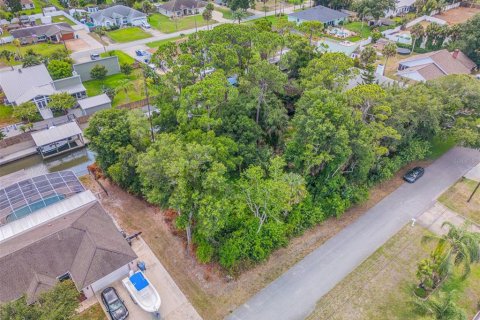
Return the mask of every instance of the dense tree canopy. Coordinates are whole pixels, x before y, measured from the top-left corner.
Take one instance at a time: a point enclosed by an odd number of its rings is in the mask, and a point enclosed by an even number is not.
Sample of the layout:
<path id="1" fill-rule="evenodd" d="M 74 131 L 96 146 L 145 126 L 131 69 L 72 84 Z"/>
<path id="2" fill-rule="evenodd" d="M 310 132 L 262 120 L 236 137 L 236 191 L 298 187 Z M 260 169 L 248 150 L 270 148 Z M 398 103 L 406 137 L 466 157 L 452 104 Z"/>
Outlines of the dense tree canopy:
<path id="1" fill-rule="evenodd" d="M 246 263 L 266 260 L 273 250 L 288 243 L 288 239 L 331 216 L 340 216 L 352 205 L 367 198 L 370 187 L 375 183 L 389 178 L 406 163 L 426 157 L 434 138 L 448 136 L 462 144 L 476 146 L 480 144 L 477 119 L 480 97 L 480 84 L 467 76 L 449 76 L 440 80 L 403 87 L 384 87 L 369 83 L 347 90 L 347 85 L 357 72 L 352 59 L 340 53 L 321 53 L 310 43 L 308 31 L 304 36 L 290 31 L 293 26 L 287 23 L 273 24 L 265 20 L 251 25 L 224 24 L 209 31 L 199 31 L 180 44 L 168 43 L 160 45 L 152 60 L 167 73 L 152 80 L 162 94 L 154 101 L 159 111 L 153 115 L 155 142 L 150 141 L 147 121 L 142 114 L 114 109 L 99 112 L 93 116 L 86 132 L 93 150 L 97 152 L 97 162 L 109 178 L 131 192 L 141 195 L 150 203 L 175 210 L 177 214 L 175 224 L 186 236 L 189 250 L 202 262 L 218 261 L 225 268 L 234 271 Z M 362 67 L 371 66 L 375 57 L 371 52 L 363 57 Z M 289 49 L 276 64 L 271 62 L 285 47 Z"/>

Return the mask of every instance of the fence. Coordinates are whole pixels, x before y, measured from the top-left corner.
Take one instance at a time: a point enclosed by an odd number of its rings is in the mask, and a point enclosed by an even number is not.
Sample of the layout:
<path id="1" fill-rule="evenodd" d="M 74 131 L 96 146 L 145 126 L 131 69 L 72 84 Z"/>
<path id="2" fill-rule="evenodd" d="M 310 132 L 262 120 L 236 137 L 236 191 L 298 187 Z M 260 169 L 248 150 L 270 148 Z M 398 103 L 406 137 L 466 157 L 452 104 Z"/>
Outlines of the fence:
<path id="1" fill-rule="evenodd" d="M 26 132 L 13 136 L 14 137 L 9 137 L 2 140 L 0 140 L 0 148 L 4 148 L 20 143 L 32 140 L 31 134 L 30 132 Z"/>
<path id="2" fill-rule="evenodd" d="M 429 14 L 432 16 L 440 13 L 441 12 L 447 11 L 456 8 L 457 8 L 462 4 L 459 2 L 445 6 L 440 10 L 434 10 Z"/>
<path id="3" fill-rule="evenodd" d="M 140 100 L 124 104 L 117 106 L 117 108 L 122 109 L 127 109 L 131 110 L 132 109 L 141 108 L 146 106 L 157 98 L 157 96 L 153 96 L 148 99 L 149 100 L 148 102 L 146 98 L 141 100 Z"/>

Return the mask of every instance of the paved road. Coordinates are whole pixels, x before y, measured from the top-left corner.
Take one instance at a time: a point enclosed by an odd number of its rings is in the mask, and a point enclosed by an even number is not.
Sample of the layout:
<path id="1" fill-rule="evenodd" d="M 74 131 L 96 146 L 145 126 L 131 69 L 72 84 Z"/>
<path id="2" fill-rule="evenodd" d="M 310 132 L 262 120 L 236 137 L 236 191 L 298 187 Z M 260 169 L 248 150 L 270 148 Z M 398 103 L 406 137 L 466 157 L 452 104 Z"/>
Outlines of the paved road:
<path id="1" fill-rule="evenodd" d="M 316 302 L 407 223 L 412 218 L 420 215 L 431 206 L 440 194 L 468 171 L 480 162 L 480 152 L 471 149 L 459 148 L 454 148 L 427 168 L 424 177 L 414 184 L 404 184 L 357 220 L 310 254 L 232 313 L 227 319 L 234 320 L 284 320 L 303 319 L 313 311 Z"/>

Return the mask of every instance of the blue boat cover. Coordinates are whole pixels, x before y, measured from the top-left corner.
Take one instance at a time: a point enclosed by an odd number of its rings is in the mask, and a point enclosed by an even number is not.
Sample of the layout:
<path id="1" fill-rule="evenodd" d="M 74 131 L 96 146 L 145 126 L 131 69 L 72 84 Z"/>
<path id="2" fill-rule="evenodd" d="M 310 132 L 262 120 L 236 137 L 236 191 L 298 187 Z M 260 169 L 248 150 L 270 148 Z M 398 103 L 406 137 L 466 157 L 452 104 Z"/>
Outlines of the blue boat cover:
<path id="1" fill-rule="evenodd" d="M 138 272 L 134 274 L 129 278 L 131 282 L 134 286 L 137 291 L 139 291 L 143 289 L 149 285 L 148 281 L 145 278 L 142 272 Z"/>

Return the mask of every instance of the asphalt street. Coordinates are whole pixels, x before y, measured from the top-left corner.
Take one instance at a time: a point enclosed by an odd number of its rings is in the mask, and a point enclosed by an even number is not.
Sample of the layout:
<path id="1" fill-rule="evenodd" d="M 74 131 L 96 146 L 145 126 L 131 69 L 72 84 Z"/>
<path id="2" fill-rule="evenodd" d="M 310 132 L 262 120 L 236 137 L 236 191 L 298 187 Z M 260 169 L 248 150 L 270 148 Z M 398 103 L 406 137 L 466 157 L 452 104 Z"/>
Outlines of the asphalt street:
<path id="1" fill-rule="evenodd" d="M 292 320 L 303 319 L 312 312 L 317 301 L 396 233 L 413 218 L 417 217 L 432 206 L 436 198 L 461 177 L 480 162 L 480 152 L 471 149 L 461 148 L 454 148 L 437 160 L 427 168 L 424 176 L 414 184 L 404 184 L 368 211 L 355 222 L 347 227 L 310 254 L 232 313 L 227 319 L 232 320 Z"/>

